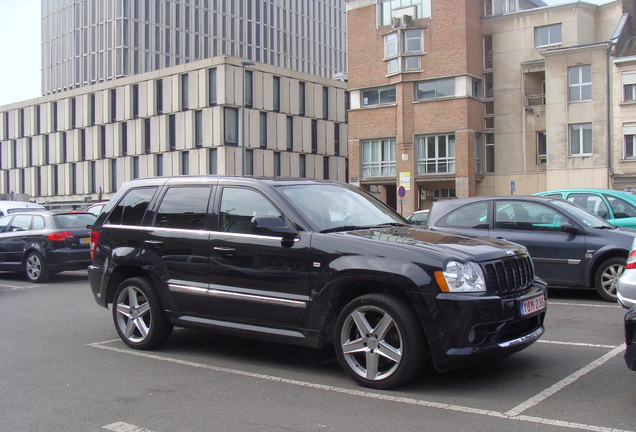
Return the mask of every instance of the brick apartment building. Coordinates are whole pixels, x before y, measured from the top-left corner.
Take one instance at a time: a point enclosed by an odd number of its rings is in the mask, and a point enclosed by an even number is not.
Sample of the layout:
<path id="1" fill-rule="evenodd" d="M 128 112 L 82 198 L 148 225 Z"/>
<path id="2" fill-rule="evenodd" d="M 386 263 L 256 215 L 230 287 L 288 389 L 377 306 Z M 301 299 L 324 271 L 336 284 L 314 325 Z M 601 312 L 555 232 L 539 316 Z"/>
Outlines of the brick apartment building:
<path id="1" fill-rule="evenodd" d="M 635 97 L 624 88 L 636 78 L 635 62 L 629 51 L 634 6 L 632 1 L 615 1 L 599 6 L 577 1 L 552 7 L 539 0 L 442 0 L 347 0 L 350 104 L 349 121 L 349 180 L 374 193 L 405 216 L 437 199 L 483 195 L 528 194 L 543 190 L 566 187 L 594 187 L 619 188 L 636 174 L 633 155 L 635 124 L 634 108 L 629 107 Z"/>

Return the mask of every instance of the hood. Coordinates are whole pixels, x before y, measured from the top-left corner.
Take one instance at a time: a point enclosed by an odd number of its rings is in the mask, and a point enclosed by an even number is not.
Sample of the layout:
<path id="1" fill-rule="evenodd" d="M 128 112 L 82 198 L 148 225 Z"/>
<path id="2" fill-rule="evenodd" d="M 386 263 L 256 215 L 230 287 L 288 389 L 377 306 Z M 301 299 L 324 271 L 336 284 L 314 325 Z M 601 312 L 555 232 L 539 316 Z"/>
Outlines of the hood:
<path id="1" fill-rule="evenodd" d="M 400 245 L 402 247 L 407 246 L 413 249 L 424 249 L 429 253 L 442 255 L 449 258 L 455 258 L 465 260 L 486 261 L 527 254 L 527 250 L 523 246 L 503 240 L 494 239 L 447 232 L 436 231 L 409 226 L 407 227 L 396 227 L 365 229 L 338 233 L 346 236 L 366 238 L 380 243 Z"/>

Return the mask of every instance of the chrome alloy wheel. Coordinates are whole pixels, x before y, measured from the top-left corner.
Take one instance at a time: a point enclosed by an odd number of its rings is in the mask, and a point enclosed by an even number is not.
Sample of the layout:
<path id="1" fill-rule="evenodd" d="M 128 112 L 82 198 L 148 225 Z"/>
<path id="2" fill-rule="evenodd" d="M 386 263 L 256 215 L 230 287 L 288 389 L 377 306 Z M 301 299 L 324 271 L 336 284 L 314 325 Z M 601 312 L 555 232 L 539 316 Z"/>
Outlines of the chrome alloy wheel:
<path id="1" fill-rule="evenodd" d="M 153 323 L 153 318 L 150 305 L 144 293 L 136 286 L 130 285 L 121 291 L 116 301 L 116 322 L 121 334 L 129 341 L 133 343 L 141 343 L 148 337 Z"/>
<path id="2" fill-rule="evenodd" d="M 624 264 L 618 263 L 612 263 L 604 268 L 601 274 L 601 278 L 600 283 L 604 292 L 611 298 L 616 298 L 617 292 L 617 283 L 618 279 L 622 274 L 625 268 Z"/>
<path id="3" fill-rule="evenodd" d="M 387 312 L 376 306 L 364 305 L 353 310 L 346 319 L 342 327 L 341 336 L 343 355 L 351 370 L 361 377 L 371 381 L 382 380 L 392 375 L 399 366 L 402 360 L 403 337 L 395 321 Z"/>

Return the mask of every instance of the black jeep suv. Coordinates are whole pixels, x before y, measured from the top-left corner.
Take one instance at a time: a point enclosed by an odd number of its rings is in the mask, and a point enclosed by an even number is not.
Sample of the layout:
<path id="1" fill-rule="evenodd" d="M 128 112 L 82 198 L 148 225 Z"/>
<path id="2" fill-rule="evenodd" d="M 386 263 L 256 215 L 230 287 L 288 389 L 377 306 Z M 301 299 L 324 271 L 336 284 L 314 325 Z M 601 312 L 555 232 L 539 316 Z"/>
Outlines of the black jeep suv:
<path id="1" fill-rule="evenodd" d="M 89 268 L 90 285 L 98 304 L 107 308 L 111 303 L 115 328 L 124 342 L 132 348 L 149 349 L 166 342 L 174 326 L 211 329 L 232 334 L 315 347 L 333 343 L 342 367 L 359 384 L 375 388 L 390 388 L 413 378 L 429 358 L 440 372 L 508 355 L 529 346 L 542 335 L 546 301 L 546 285 L 534 277 L 532 261 L 523 247 L 505 242 L 424 230 L 408 224 L 406 220 L 366 192 L 347 184 L 320 181 L 198 176 L 134 180 L 123 185 L 94 223 L 91 235 L 92 264 Z"/>

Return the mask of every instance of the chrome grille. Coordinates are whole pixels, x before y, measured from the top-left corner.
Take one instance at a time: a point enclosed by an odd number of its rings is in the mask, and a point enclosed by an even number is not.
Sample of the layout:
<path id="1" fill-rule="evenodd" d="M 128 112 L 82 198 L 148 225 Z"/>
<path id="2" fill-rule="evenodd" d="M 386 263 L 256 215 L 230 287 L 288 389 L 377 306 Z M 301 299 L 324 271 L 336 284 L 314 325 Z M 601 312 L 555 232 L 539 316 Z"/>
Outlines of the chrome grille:
<path id="1" fill-rule="evenodd" d="M 485 266 L 487 288 L 489 292 L 498 293 L 505 293 L 512 292 L 526 288 L 532 283 L 534 277 L 532 264 L 529 256 L 523 256 L 521 257 L 514 257 L 498 261 L 487 263 Z"/>

